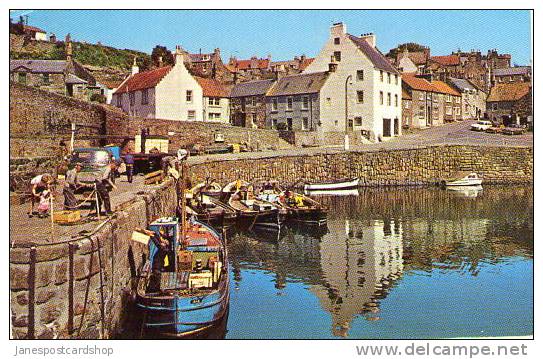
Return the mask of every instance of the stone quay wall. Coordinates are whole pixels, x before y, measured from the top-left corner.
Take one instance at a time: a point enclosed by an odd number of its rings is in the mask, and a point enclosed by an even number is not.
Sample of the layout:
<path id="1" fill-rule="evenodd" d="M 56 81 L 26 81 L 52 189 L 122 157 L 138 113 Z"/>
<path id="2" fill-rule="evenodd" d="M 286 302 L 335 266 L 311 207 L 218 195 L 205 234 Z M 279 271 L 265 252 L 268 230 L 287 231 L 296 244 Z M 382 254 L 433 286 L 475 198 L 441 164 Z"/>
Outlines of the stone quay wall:
<path id="1" fill-rule="evenodd" d="M 131 241 L 131 234 L 136 227 L 145 228 L 155 219 L 175 213 L 176 195 L 172 181 L 168 181 L 151 193 L 136 196 L 117 208 L 116 215 L 108 220 L 92 234 L 79 239 L 59 238 L 54 243 L 43 245 L 28 244 L 24 247 L 11 247 L 10 252 L 10 290 L 13 337 L 18 339 L 29 338 L 49 339 L 54 338 L 76 338 L 85 339 L 110 338 L 118 334 L 123 322 L 124 307 L 134 284 L 132 280 L 144 261 L 146 249 L 143 244 Z"/>
<path id="2" fill-rule="evenodd" d="M 533 149 L 528 147 L 510 147 L 464 146 L 449 145 L 410 149 L 375 151 L 358 151 L 327 153 L 316 152 L 303 155 L 275 156 L 231 160 L 224 158 L 191 165 L 191 179 L 194 184 L 209 177 L 224 185 L 239 178 L 252 182 L 275 179 L 285 186 L 301 185 L 305 182 L 315 182 L 347 178 L 359 177 L 363 186 L 430 185 L 444 179 L 450 178 L 460 171 L 473 171 L 482 176 L 485 184 L 533 183 Z"/>

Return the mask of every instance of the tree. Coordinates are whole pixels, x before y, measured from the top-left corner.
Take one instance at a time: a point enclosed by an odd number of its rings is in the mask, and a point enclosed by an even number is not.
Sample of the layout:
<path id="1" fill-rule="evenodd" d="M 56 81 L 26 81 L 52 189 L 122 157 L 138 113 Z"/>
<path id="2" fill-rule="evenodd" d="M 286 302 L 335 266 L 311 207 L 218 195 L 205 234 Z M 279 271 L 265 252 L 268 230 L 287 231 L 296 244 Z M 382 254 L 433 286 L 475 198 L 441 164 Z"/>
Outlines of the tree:
<path id="1" fill-rule="evenodd" d="M 154 49 L 152 51 L 151 58 L 151 62 L 153 66 L 158 67 L 159 65 L 159 57 L 162 57 L 162 65 L 173 65 L 175 64 L 175 60 L 173 54 L 164 46 L 156 45 Z"/>
<path id="2" fill-rule="evenodd" d="M 386 56 L 388 57 L 395 58 L 397 54 L 403 52 L 406 47 L 409 52 L 416 52 L 423 51 L 426 47 L 422 45 L 415 43 L 409 42 L 411 43 L 406 43 L 398 45 L 397 47 L 392 49 L 388 52 Z"/>

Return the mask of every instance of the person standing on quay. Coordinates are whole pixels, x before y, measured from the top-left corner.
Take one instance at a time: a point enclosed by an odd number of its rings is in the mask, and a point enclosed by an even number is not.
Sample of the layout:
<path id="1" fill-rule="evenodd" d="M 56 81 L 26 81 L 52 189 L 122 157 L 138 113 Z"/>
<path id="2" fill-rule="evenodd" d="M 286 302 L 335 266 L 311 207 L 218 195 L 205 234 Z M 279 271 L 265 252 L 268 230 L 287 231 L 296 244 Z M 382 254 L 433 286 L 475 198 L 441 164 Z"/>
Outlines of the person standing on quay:
<path id="1" fill-rule="evenodd" d="M 34 177 L 30 182 L 31 198 L 31 208 L 29 213 L 28 211 L 28 216 L 31 217 L 35 214 L 34 209 L 35 203 L 39 203 L 42 192 L 50 189 L 50 186 L 53 181 L 53 179 L 51 175 L 47 173 Z"/>
<path id="2" fill-rule="evenodd" d="M 82 163 L 77 163 L 73 169 L 67 171 L 63 190 L 64 200 L 64 210 L 73 210 L 77 205 L 77 200 L 75 196 L 75 191 L 81 187 L 88 187 L 89 185 L 84 184 L 79 181 L 78 175 L 81 171 L 83 167 Z"/>
<path id="3" fill-rule="evenodd" d="M 133 182 L 133 178 L 134 160 L 134 156 L 129 153 L 124 156 L 124 162 L 126 166 L 126 174 L 128 182 L 131 183 Z"/>
<path id="4" fill-rule="evenodd" d="M 110 188 L 117 189 L 117 188 L 111 179 L 112 171 L 114 171 L 116 167 L 116 163 L 112 160 L 99 175 L 95 179 L 95 183 L 98 194 L 98 202 L 97 215 L 101 211 L 102 203 L 104 204 L 106 216 L 114 213 L 111 210 L 111 204 L 109 194 Z"/>

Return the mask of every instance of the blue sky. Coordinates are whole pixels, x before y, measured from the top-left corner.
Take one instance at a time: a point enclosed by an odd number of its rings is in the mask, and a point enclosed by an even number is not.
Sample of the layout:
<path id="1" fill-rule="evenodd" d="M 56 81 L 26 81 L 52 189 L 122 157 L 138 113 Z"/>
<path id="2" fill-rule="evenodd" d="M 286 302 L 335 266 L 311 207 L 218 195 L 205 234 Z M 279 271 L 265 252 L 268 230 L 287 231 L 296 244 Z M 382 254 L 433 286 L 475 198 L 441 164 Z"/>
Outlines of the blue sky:
<path id="1" fill-rule="evenodd" d="M 231 54 L 243 59 L 255 55 L 264 57 L 271 53 L 273 60 L 285 60 L 301 54 L 313 56 L 318 53 L 328 36 L 329 28 L 332 23 L 341 21 L 347 24 L 348 32 L 354 35 L 373 31 L 377 37 L 377 46 L 385 53 L 398 44 L 406 42 L 416 42 L 431 47 L 431 55 L 445 55 L 459 48 L 463 50 L 478 49 L 486 53 L 488 49 L 498 48 L 499 52 L 512 54 L 512 62 L 518 64 L 529 64 L 531 59 L 531 28 L 529 11 L 519 10 L 491 11 L 487 10 L 433 11 L 397 10 L 315 11 L 308 10 L 294 11 L 238 11 L 216 10 L 175 11 L 171 10 L 149 11 L 112 10 L 98 11 L 62 10 L 58 11 L 42 10 L 20 10 L 11 12 L 10 16 L 16 21 L 21 13 L 29 13 L 29 24 L 40 27 L 61 37 L 69 32 L 75 40 L 93 43 L 100 42 L 114 47 L 139 50 L 149 53 L 155 45 L 160 44 L 173 50 L 178 43 L 190 52 L 210 52 L 219 46 L 225 63 Z"/>

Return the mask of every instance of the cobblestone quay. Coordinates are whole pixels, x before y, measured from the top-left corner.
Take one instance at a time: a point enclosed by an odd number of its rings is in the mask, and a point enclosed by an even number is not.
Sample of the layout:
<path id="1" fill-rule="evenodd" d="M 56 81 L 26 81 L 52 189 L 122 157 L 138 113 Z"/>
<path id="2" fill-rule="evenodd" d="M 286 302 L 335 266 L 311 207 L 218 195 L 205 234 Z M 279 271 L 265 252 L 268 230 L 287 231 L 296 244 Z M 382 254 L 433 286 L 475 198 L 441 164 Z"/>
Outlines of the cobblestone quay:
<path id="1" fill-rule="evenodd" d="M 196 158 L 191 159 L 191 178 L 194 183 L 209 177 L 223 184 L 240 178 L 251 182 L 276 178 L 282 185 L 289 185 L 347 178 L 359 177 L 363 186 L 423 185 L 434 184 L 440 180 L 448 178 L 460 171 L 474 171 L 483 177 L 485 184 L 529 183 L 533 182 L 533 147 L 505 147 L 483 146 L 441 145 L 413 149 L 337 151 L 332 150 L 294 151 L 290 154 L 283 152 L 281 156 L 266 154 L 253 154 L 210 156 L 204 160 Z"/>

